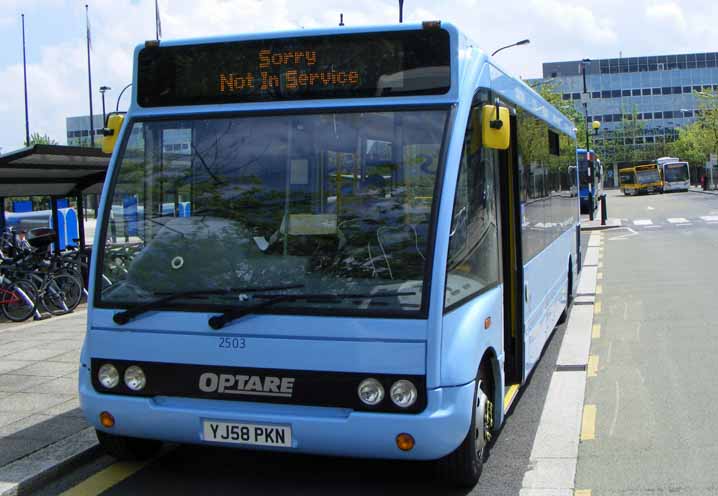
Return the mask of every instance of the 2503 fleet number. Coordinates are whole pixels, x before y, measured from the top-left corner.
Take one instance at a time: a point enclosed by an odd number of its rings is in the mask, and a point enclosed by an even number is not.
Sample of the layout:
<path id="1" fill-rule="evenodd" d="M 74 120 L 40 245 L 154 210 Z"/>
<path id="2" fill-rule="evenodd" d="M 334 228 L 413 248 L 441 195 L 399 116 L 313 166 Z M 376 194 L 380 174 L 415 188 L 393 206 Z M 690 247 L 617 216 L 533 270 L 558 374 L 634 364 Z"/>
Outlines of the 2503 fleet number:
<path id="1" fill-rule="evenodd" d="M 218 347 L 222 349 L 234 349 L 236 350 L 241 349 L 245 349 L 246 345 L 245 338 L 239 337 L 219 337 Z"/>

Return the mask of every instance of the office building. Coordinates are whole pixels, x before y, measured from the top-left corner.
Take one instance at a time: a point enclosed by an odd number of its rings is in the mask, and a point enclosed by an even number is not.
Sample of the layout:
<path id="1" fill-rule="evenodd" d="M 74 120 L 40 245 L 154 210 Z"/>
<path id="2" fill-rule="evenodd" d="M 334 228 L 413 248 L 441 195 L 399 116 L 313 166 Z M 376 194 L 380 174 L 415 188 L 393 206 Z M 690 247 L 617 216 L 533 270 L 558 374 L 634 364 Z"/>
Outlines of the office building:
<path id="1" fill-rule="evenodd" d="M 638 119 L 642 124 L 640 133 L 626 140 L 626 145 L 637 145 L 642 146 L 670 142 L 677 138 L 677 129 L 691 122 L 699 109 L 699 98 L 695 92 L 718 91 L 718 52 L 673 55 L 647 56 L 593 60 L 586 67 L 586 84 L 589 95 L 588 104 L 588 121 L 601 121 L 601 129 L 597 136 L 591 138 L 600 152 L 602 143 L 611 138 L 611 133 L 621 128 L 624 120 Z M 563 100 L 571 100 L 583 116 L 584 112 L 581 96 L 583 89 L 583 80 L 580 61 L 543 63 L 543 82 L 556 82 L 556 91 L 561 92 Z"/>
<path id="2" fill-rule="evenodd" d="M 88 115 L 82 116 L 66 117 L 67 145 L 74 146 L 83 146 L 87 147 L 91 146 L 90 131 L 90 119 Z M 102 129 L 104 126 L 102 115 L 93 115 L 93 126 L 95 137 L 95 147 L 101 147 Z"/>

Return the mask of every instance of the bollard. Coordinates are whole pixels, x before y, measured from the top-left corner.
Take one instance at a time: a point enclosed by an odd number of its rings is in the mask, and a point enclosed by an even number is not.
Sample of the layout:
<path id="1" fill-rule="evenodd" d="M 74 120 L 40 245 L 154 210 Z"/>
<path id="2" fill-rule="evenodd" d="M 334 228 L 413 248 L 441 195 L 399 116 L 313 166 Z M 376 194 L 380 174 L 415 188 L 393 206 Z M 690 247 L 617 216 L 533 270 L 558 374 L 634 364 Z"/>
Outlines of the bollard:
<path id="1" fill-rule="evenodd" d="M 606 225 L 607 216 L 607 212 L 606 199 L 607 197 L 605 193 L 602 195 L 601 202 L 601 225 L 604 226 Z"/>

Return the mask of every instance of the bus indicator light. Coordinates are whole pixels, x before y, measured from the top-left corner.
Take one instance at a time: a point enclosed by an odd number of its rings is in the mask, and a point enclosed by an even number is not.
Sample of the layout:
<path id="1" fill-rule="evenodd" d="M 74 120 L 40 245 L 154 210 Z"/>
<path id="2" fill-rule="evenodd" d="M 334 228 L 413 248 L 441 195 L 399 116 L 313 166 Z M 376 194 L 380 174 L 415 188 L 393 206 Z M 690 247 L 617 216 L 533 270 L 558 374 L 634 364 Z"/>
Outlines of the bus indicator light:
<path id="1" fill-rule="evenodd" d="M 105 411 L 103 411 L 100 415 L 100 421 L 103 427 L 109 428 L 113 427 L 115 423 L 115 419 L 114 418 L 109 412 Z"/>
<path id="2" fill-rule="evenodd" d="M 406 452 L 412 450 L 415 444 L 414 437 L 406 433 L 402 433 L 396 436 L 396 444 L 399 449 Z"/>

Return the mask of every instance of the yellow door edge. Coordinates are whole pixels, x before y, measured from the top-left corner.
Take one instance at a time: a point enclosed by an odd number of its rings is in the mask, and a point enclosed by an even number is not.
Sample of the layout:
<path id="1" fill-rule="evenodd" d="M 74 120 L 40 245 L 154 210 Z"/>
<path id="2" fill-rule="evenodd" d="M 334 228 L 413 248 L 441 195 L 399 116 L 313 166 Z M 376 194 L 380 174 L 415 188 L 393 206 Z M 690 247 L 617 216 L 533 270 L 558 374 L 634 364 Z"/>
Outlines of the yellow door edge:
<path id="1" fill-rule="evenodd" d="M 516 397 L 519 390 L 519 384 L 513 384 L 506 387 L 506 391 L 504 397 L 504 412 L 507 412 Z"/>

